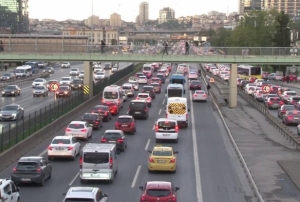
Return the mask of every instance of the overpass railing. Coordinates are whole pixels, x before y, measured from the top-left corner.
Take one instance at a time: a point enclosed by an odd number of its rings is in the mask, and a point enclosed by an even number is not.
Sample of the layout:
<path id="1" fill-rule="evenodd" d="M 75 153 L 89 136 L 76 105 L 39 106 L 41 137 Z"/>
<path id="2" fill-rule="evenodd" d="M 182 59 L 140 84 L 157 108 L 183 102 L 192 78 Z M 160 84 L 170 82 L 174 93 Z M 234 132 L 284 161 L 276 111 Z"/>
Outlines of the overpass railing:
<path id="1" fill-rule="evenodd" d="M 11 53 L 102 53 L 102 47 L 99 45 L 66 44 L 46 43 L 36 43 L 18 44 L 12 43 L 10 44 L 4 44 L 4 51 L 0 53 L 0 54 Z M 298 48 L 288 47 L 199 47 L 191 46 L 190 51 L 195 52 L 198 56 L 205 55 L 219 55 L 217 56 L 224 55 L 251 56 L 283 56 L 298 55 Z M 127 54 L 148 55 L 152 55 L 160 53 L 165 49 L 161 44 L 155 46 L 145 45 L 137 45 L 133 47 L 120 45 L 107 45 L 103 47 L 103 54 Z M 176 56 L 185 53 L 185 47 L 182 45 L 169 45 L 168 52 Z"/>

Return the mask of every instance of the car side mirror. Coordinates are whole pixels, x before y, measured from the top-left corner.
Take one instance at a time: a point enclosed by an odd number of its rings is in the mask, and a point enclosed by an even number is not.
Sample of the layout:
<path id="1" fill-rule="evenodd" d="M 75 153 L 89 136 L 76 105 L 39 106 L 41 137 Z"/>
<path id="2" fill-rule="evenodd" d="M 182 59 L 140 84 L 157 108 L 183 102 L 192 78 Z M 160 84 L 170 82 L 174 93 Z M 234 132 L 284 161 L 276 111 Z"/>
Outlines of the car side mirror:
<path id="1" fill-rule="evenodd" d="M 106 193 L 105 192 L 103 196 L 105 197 L 108 197 L 108 194 Z"/>
<path id="2" fill-rule="evenodd" d="M 139 189 L 143 191 L 144 191 L 143 186 L 139 186 Z"/>
<path id="3" fill-rule="evenodd" d="M 152 151 L 148 150 L 148 153 L 152 153 Z"/>
<path id="4" fill-rule="evenodd" d="M 179 190 L 181 189 L 179 187 L 175 187 L 175 192 Z"/>
<path id="5" fill-rule="evenodd" d="M 190 112 L 190 108 L 188 108 L 188 112 Z"/>
<path id="6" fill-rule="evenodd" d="M 177 151 L 172 152 L 175 154 L 176 154 L 180 153 Z"/>

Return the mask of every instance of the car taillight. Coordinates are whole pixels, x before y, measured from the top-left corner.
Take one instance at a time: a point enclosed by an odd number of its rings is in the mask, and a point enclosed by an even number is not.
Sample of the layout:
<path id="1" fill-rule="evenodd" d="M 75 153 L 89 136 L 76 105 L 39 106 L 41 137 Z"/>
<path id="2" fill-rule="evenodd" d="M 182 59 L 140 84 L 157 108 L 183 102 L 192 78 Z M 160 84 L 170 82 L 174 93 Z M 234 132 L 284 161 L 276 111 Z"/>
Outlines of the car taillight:
<path id="1" fill-rule="evenodd" d="M 73 146 L 69 146 L 68 149 L 68 151 L 73 150 Z"/>
<path id="2" fill-rule="evenodd" d="M 154 163 L 154 159 L 153 158 L 149 158 L 149 162 Z"/>
<path id="3" fill-rule="evenodd" d="M 171 159 L 170 162 L 171 163 L 175 163 L 176 160 L 175 159 Z"/>
<path id="4" fill-rule="evenodd" d="M 186 121 L 188 118 L 188 114 L 186 114 Z"/>
<path id="5" fill-rule="evenodd" d="M 121 138 L 119 139 L 117 139 L 118 144 L 119 143 L 123 143 L 125 141 Z"/>
<path id="6" fill-rule="evenodd" d="M 109 161 L 110 165 L 110 168 L 112 168 L 113 164 L 113 159 L 111 157 Z"/>
<path id="7" fill-rule="evenodd" d="M 101 102 L 104 103 L 105 103 L 104 99 L 102 99 Z"/>
<path id="8" fill-rule="evenodd" d="M 106 138 L 102 138 L 101 141 L 101 143 L 106 143 L 108 140 Z"/>
<path id="9" fill-rule="evenodd" d="M 17 172 L 17 170 L 18 169 L 14 168 L 13 167 L 12 172 Z"/>
<path id="10" fill-rule="evenodd" d="M 48 146 L 48 150 L 52 150 L 54 148 L 52 146 Z"/>
<path id="11" fill-rule="evenodd" d="M 147 202 L 149 200 L 147 198 L 143 196 L 142 198 L 141 196 L 141 201 L 143 202 Z"/>
<path id="12" fill-rule="evenodd" d="M 178 133 L 179 132 L 179 128 L 177 124 L 175 127 L 175 132 Z"/>
<path id="13" fill-rule="evenodd" d="M 294 118 L 292 116 L 288 116 L 287 119 L 290 120 Z"/>
<path id="14" fill-rule="evenodd" d="M 155 132 L 158 132 L 158 125 L 155 125 Z"/>
<path id="15" fill-rule="evenodd" d="M 119 106 L 120 102 L 120 99 L 118 99 L 117 103 Z"/>
<path id="16" fill-rule="evenodd" d="M 41 168 L 37 168 L 36 171 L 37 172 L 41 172 L 43 170 Z"/>
<path id="17" fill-rule="evenodd" d="M 133 121 L 130 125 L 130 127 L 134 127 L 135 125 L 135 123 Z"/>
<path id="18" fill-rule="evenodd" d="M 96 124 L 100 123 L 99 122 L 95 120 L 94 123 Z"/>
<path id="19" fill-rule="evenodd" d="M 269 101 L 268 104 L 271 105 L 274 103 L 271 101 Z"/>
<path id="20" fill-rule="evenodd" d="M 71 132 L 71 129 L 67 128 L 66 131 L 67 132 Z"/>
<path id="21" fill-rule="evenodd" d="M 203 97 L 206 97 L 206 94 L 204 94 Z"/>
<path id="22" fill-rule="evenodd" d="M 139 100 L 141 98 L 137 97 L 136 96 L 136 100 Z"/>
<path id="23" fill-rule="evenodd" d="M 146 99 L 148 101 L 152 99 L 149 97 Z"/>
<path id="24" fill-rule="evenodd" d="M 120 126 L 121 124 L 122 123 L 115 122 L 115 126 Z"/>
<path id="25" fill-rule="evenodd" d="M 282 105 L 284 104 L 281 100 L 279 104 Z"/>
<path id="26" fill-rule="evenodd" d="M 87 129 L 81 129 L 80 132 L 87 132 Z"/>
<path id="27" fill-rule="evenodd" d="M 195 97 L 198 97 L 198 95 L 196 94 L 192 95 Z"/>
<path id="28" fill-rule="evenodd" d="M 82 168 L 83 160 L 81 156 L 79 161 L 80 167 L 81 170 Z"/>

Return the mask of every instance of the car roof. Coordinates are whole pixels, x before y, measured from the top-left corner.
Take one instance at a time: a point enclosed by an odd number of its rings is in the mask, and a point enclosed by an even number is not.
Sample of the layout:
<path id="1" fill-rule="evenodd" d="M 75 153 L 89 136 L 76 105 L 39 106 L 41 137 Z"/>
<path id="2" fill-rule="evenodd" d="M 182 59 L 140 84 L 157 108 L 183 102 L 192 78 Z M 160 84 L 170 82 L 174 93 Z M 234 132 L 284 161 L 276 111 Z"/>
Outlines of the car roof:
<path id="1" fill-rule="evenodd" d="M 146 103 L 146 101 L 144 100 L 131 100 L 131 102 L 135 102 Z"/>
<path id="2" fill-rule="evenodd" d="M 138 93 L 138 95 L 146 95 L 150 96 L 149 93 Z"/>
<path id="3" fill-rule="evenodd" d="M 71 187 L 68 191 L 65 198 L 88 198 L 93 199 L 98 191 L 99 189 L 100 188 L 92 187 Z"/>
<path id="4" fill-rule="evenodd" d="M 120 133 L 121 135 L 122 131 L 123 130 L 105 130 L 104 134 L 107 133 Z"/>
<path id="5" fill-rule="evenodd" d="M 153 88 L 154 87 L 150 85 L 147 85 L 143 86 L 144 87 L 142 88 L 147 87 Z"/>
<path id="6" fill-rule="evenodd" d="M 195 92 L 193 93 L 200 92 L 204 92 L 205 94 L 205 91 L 203 90 L 195 90 Z"/>
<path id="7" fill-rule="evenodd" d="M 43 159 L 43 157 L 37 156 L 29 156 L 25 157 L 21 157 L 19 160 L 19 162 L 30 161 L 41 161 L 39 160 Z"/>
<path id="8" fill-rule="evenodd" d="M 54 140 L 55 139 L 71 139 L 74 137 L 70 136 L 56 136 L 52 139 Z"/>
<path id="9" fill-rule="evenodd" d="M 172 185 L 171 182 L 161 181 L 150 181 L 146 183 L 146 189 L 171 189 Z"/>
<path id="10" fill-rule="evenodd" d="M 173 148 L 168 146 L 157 145 L 153 147 L 153 151 L 173 151 Z"/>
<path id="11" fill-rule="evenodd" d="M 132 120 L 133 116 L 127 115 L 122 115 L 117 118 L 131 118 Z"/>
<path id="12" fill-rule="evenodd" d="M 9 104 L 2 107 L 11 106 L 19 106 L 19 104 Z"/>
<path id="13" fill-rule="evenodd" d="M 83 121 L 73 121 L 69 124 L 85 124 L 87 122 Z"/>
<path id="14" fill-rule="evenodd" d="M 177 120 L 168 118 L 160 118 L 156 121 L 158 122 L 162 122 L 163 120 L 163 122 L 168 121 L 173 122 L 177 122 Z"/>

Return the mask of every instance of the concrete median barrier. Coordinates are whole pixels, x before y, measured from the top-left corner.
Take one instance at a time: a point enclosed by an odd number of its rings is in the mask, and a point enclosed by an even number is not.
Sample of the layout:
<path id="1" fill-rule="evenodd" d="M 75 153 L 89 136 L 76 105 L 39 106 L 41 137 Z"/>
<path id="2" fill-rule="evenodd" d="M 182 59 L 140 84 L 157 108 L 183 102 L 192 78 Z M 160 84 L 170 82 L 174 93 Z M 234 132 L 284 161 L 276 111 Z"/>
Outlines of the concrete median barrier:
<path id="1" fill-rule="evenodd" d="M 74 120 L 74 117 L 77 117 L 84 113 L 94 105 L 99 103 L 102 93 L 100 93 L 80 105 L 59 118 L 55 120 L 50 124 L 46 126 L 41 129 L 9 149 L 0 154 L 0 171 L 4 170 L 4 169 L 10 165 L 18 159 L 23 156 L 48 138 L 52 136 L 72 121 Z M 120 84 L 125 81 L 131 76 L 141 69 L 135 69 L 134 71 L 115 82 L 116 85 Z"/>

